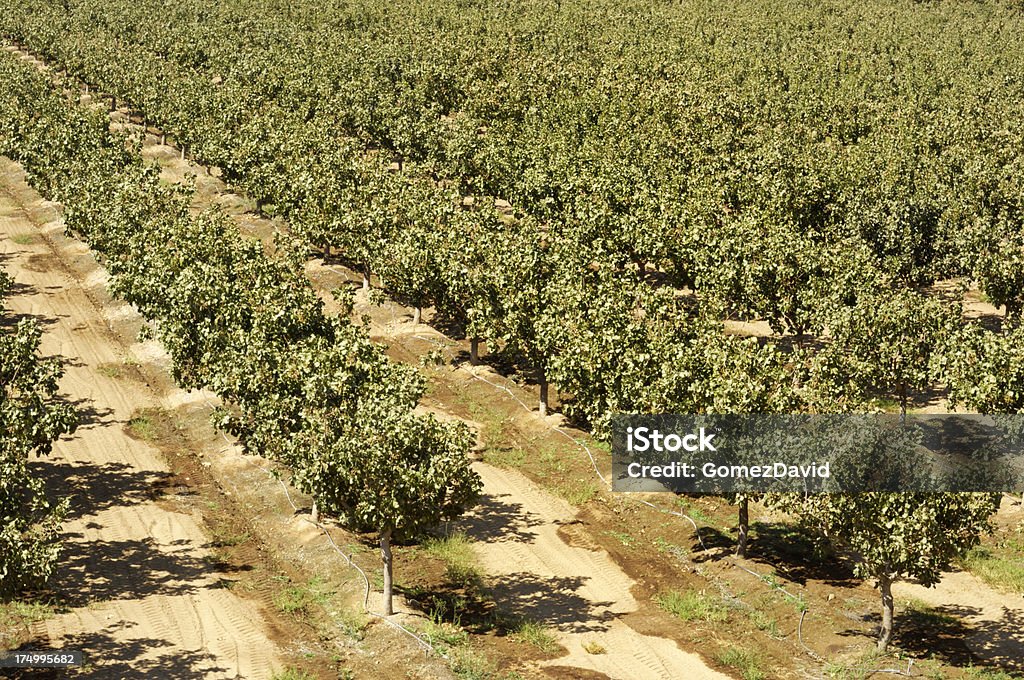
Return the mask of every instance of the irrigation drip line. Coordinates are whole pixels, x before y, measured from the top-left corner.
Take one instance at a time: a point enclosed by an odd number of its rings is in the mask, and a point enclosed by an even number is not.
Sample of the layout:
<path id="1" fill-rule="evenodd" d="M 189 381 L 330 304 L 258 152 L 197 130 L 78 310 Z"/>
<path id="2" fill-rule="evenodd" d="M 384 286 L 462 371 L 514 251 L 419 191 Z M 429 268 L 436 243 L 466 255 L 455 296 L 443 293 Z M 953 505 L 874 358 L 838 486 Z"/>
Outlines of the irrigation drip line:
<path id="1" fill-rule="evenodd" d="M 348 566 L 358 572 L 364 582 L 364 599 L 362 605 L 363 611 L 368 615 L 379 619 L 414 639 L 427 652 L 433 652 L 446 659 L 447 655 L 439 650 L 428 641 L 418 635 L 408 628 L 382 614 L 370 610 L 368 605 L 371 589 L 368 577 L 364 570 L 355 562 L 352 554 L 346 554 L 337 544 L 325 525 L 318 521 L 314 521 L 308 517 L 302 516 L 302 520 L 314 525 L 326 536 L 332 547 L 346 562 Z M 301 511 L 294 502 L 286 485 L 282 479 L 251 459 L 245 459 L 254 467 L 260 470 L 279 483 L 289 504 L 297 514 Z M 238 444 L 230 440 L 223 431 L 217 431 L 230 448 Z M 203 398 L 208 407 L 215 408 L 214 404 L 204 396 Z"/>

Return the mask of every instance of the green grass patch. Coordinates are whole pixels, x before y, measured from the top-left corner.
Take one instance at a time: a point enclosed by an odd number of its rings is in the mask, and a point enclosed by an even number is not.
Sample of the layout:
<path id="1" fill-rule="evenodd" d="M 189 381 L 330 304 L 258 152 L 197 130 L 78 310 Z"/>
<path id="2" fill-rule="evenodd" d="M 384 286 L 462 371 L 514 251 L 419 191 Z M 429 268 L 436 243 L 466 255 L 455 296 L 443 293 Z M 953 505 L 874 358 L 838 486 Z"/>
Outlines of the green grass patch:
<path id="1" fill-rule="evenodd" d="M 684 592 L 670 591 L 654 597 L 654 601 L 663 609 L 684 621 L 725 622 L 728 618 L 728 609 L 724 604 L 702 592 L 688 591 Z"/>
<path id="2" fill-rule="evenodd" d="M 994 587 L 1011 592 L 1024 593 L 1024 555 L 1020 551 L 996 549 L 994 550 L 987 547 L 976 547 L 967 554 L 961 561 L 963 567 Z"/>
<path id="3" fill-rule="evenodd" d="M 571 480 L 564 482 L 557 483 L 553 486 L 556 493 L 572 505 L 576 506 L 580 506 L 584 505 L 593 499 L 597 494 L 598 490 L 595 484 L 586 480 Z"/>
<path id="4" fill-rule="evenodd" d="M 950 614 L 940 611 L 928 604 L 918 599 L 911 599 L 904 602 L 904 614 L 923 626 L 936 627 L 946 626 L 961 623 L 958 618 Z"/>
<path id="5" fill-rule="evenodd" d="M 446 576 L 450 582 L 465 585 L 474 585 L 481 580 L 481 574 L 476 556 L 472 548 L 473 542 L 464 532 L 457 532 L 445 537 L 428 539 L 423 545 L 423 550 L 428 554 L 443 561 L 446 567 Z"/>
<path id="6" fill-rule="evenodd" d="M 762 631 L 774 638 L 782 638 L 777 623 L 774 617 L 760 610 L 755 609 L 749 611 L 748 615 L 751 622 L 757 629 Z"/>
<path id="7" fill-rule="evenodd" d="M 108 378 L 117 379 L 123 377 L 123 371 L 121 366 L 115 363 L 105 363 L 97 366 L 97 371 L 102 375 Z"/>
<path id="8" fill-rule="evenodd" d="M 273 602 L 278 609 L 287 614 L 303 615 L 308 614 L 314 606 L 324 606 L 333 593 L 327 589 L 324 581 L 318 577 L 314 577 L 305 584 L 298 585 L 287 588 L 275 595 Z"/>
<path id="9" fill-rule="evenodd" d="M 45 620 L 55 615 L 57 609 L 53 604 L 44 602 L 11 600 L 6 602 L 0 602 L 0 644 L 5 648 L 16 647 L 26 640 L 29 633 L 29 626 L 33 623 Z"/>
<path id="10" fill-rule="evenodd" d="M 742 647 L 731 646 L 719 651 L 716 655 L 716 659 L 724 665 L 739 671 L 743 680 L 764 680 L 767 676 L 763 666 L 763 662 L 756 652 Z"/>
<path id="11" fill-rule="evenodd" d="M 153 419 L 146 415 L 138 415 L 129 419 L 127 427 L 130 433 L 135 437 L 147 441 L 152 441 L 156 439 L 158 434 L 158 429 Z"/>
<path id="12" fill-rule="evenodd" d="M 16 244 L 25 246 L 30 245 L 36 242 L 36 237 L 32 234 L 23 234 L 16 234 L 11 237 L 11 240 Z"/>
<path id="13" fill-rule="evenodd" d="M 273 675 L 271 680 L 315 680 L 315 676 L 293 667 L 289 667 L 284 670 L 276 673 Z"/>
<path id="14" fill-rule="evenodd" d="M 522 621 L 510 636 L 510 638 L 518 642 L 530 645 L 545 653 L 549 653 L 559 650 L 559 645 L 555 637 L 548 628 L 536 622 L 530 621 Z"/>

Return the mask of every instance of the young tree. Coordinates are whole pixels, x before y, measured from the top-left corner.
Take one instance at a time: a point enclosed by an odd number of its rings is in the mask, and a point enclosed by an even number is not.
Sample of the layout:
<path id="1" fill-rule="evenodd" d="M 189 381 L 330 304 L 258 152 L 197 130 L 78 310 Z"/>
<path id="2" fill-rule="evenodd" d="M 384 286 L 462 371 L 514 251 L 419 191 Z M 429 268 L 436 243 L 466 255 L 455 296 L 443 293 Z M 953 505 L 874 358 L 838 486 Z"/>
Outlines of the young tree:
<path id="1" fill-rule="evenodd" d="M 38 355 L 41 333 L 37 323 L 26 318 L 10 329 L 0 324 L 0 594 L 9 594 L 27 586 L 37 585 L 47 579 L 60 552 L 59 529 L 68 507 L 67 499 L 52 501 L 47 499 L 42 480 L 32 475 L 28 462 L 31 455 L 46 456 L 57 438 L 74 430 L 78 421 L 72 405 L 56 400 L 57 384 L 64 371 L 58 358 L 40 359 Z M 0 271 L 0 301 L 9 287 L 10 279 Z"/>
<path id="2" fill-rule="evenodd" d="M 300 473 L 301 488 L 311 493 L 326 512 L 337 515 L 343 523 L 359 530 L 376 531 L 379 541 L 384 573 L 384 615 L 393 614 L 392 540 L 400 536 L 415 536 L 443 521 L 454 519 L 475 504 L 482 487 L 481 479 L 471 467 L 467 454 L 472 442 L 470 430 L 462 423 L 443 423 L 433 416 L 416 414 L 404 404 L 395 404 L 383 387 L 381 393 L 365 396 L 355 417 L 338 417 L 337 411 L 325 410 L 310 417 L 308 429 L 298 436 L 299 444 L 311 453 Z"/>
<path id="3" fill-rule="evenodd" d="M 928 587 L 940 581 L 941 572 L 949 568 L 954 560 L 979 543 L 981 534 L 990 529 L 989 518 L 998 508 L 1000 494 L 948 493 L 902 493 L 866 492 L 857 494 L 821 494 L 799 499 L 789 498 L 789 509 L 798 513 L 802 522 L 819 532 L 831 543 L 852 553 L 855 559 L 855 573 L 862 578 L 874 578 L 881 593 L 882 615 L 877 645 L 879 650 L 885 651 L 892 637 L 894 606 L 891 584 L 902 578 L 913 578 Z"/>

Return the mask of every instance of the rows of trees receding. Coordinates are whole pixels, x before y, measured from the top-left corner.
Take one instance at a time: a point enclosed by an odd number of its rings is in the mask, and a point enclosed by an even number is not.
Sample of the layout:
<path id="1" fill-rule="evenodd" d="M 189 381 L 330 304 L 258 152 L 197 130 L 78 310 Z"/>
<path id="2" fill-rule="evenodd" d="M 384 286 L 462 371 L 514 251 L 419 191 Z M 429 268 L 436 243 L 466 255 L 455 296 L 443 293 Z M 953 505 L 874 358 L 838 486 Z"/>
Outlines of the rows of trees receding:
<path id="1" fill-rule="evenodd" d="M 944 389 L 952 404 L 993 414 L 1024 411 L 1024 232 L 1021 225 L 1024 77 L 1021 11 L 1006 2 L 735 3 L 573 2 L 282 2 L 164 3 L 157 0 L 0 0 L 0 32 L 48 58 L 52 65 L 130 105 L 271 212 L 283 215 L 309 251 L 336 253 L 368 275 L 374 272 L 392 298 L 455 319 L 469 338 L 516 354 L 531 367 L 544 395 L 550 382 L 565 394 L 564 411 L 602 434 L 614 412 L 836 412 L 862 410 L 889 399 L 904 410 L 931 390 Z M 278 346 L 302 347 L 357 331 L 343 319 L 311 332 L 302 313 L 292 335 L 232 314 L 199 333 L 190 318 L 164 340 L 186 356 L 220 333 L 215 362 L 175 360 L 188 385 L 211 385 L 241 407 L 224 422 L 254 446 L 302 471 L 307 441 L 329 452 L 340 435 L 330 420 L 274 419 L 278 393 L 294 409 L 305 405 L 304 388 L 334 404 L 314 374 L 277 359 Z M 861 518 L 832 532 L 858 551 L 889 525 L 910 526 L 905 546 L 921 545 L 917 530 L 938 527 L 909 496 L 905 501 L 866 500 L 856 513 L 845 497 L 806 508 L 808 521 L 827 532 L 830 520 Z M 968 528 L 956 550 L 936 551 L 942 562 L 975 540 L 991 498 L 934 497 L 951 523 Z M 894 551 L 862 552 L 867 576 L 930 575 L 937 562 L 908 559 Z M 176 305 L 213 290 L 228 305 L 258 293 L 238 275 L 217 284 L 198 275 Z M 89 238 L 100 248 L 163 247 L 134 225 Z M 989 325 L 963 317 L 963 293 L 972 284 L 1005 313 Z M 410 406 L 419 392 L 413 376 L 391 366 L 378 380 L 391 400 Z M 274 390 L 249 394 L 231 355 L 271 354 L 251 367 Z M 774 335 L 741 339 L 723 331 L 724 319 L 764 320 Z M 220 240 L 233 238 L 216 218 L 203 218 L 221 229 L 202 254 L 213 262 L 232 257 Z M 86 235 L 99 213 L 74 223 L 71 207 L 68 225 Z M 231 328 L 253 326 L 242 351 Z M 134 304 L 166 305 L 141 291 Z M 334 510 L 358 517 L 362 511 L 338 503 Z M 170 286 L 164 278 L 148 294 Z"/>
<path id="2" fill-rule="evenodd" d="M 391 540 L 395 535 L 415 536 L 426 527 L 459 515 L 479 495 L 480 479 L 468 465 L 469 431 L 462 423 L 440 423 L 435 417 L 412 412 L 425 388 L 416 370 L 389 361 L 382 347 L 371 343 L 364 328 L 343 317 L 327 315 L 287 242 L 269 256 L 260 242 L 243 239 L 229 219 L 217 212 L 190 215 L 188 192 L 162 184 L 154 167 L 147 167 L 127 138 L 110 133 L 106 116 L 69 101 L 48 79 L 6 53 L 0 57 L 0 81 L 11 96 L 0 101 L 0 153 L 20 161 L 32 183 L 45 197 L 63 204 L 66 228 L 98 252 L 111 275 L 110 290 L 140 310 L 171 357 L 173 377 L 186 389 L 207 388 L 222 397 L 224 405 L 214 417 L 221 428 L 237 436 L 244 445 L 291 470 L 293 483 L 312 496 L 319 509 L 345 520 L 354 529 L 378 533 L 386 570 L 385 613 L 391 614 Z M 39 423 L 12 411 L 8 431 L 5 399 L 3 447 L 21 446 L 12 452 L 13 461 L 62 432 L 64 411 L 41 412 Z M 13 390 L 11 409 L 40 406 L 25 399 L 52 396 L 59 373 L 47 362 L 31 374 L 12 364 L 12 383 L 6 378 L 7 340 L 4 335 L 4 389 Z M 16 514 L 19 521 L 51 531 L 59 513 L 43 522 L 30 520 L 46 507 L 41 498 L 29 502 L 29 512 Z M 13 337 L 30 352 L 40 333 L 27 324 Z M 8 481 L 16 485 L 26 478 L 22 467 Z M 26 487 L 34 499 L 39 493 L 38 484 Z"/>

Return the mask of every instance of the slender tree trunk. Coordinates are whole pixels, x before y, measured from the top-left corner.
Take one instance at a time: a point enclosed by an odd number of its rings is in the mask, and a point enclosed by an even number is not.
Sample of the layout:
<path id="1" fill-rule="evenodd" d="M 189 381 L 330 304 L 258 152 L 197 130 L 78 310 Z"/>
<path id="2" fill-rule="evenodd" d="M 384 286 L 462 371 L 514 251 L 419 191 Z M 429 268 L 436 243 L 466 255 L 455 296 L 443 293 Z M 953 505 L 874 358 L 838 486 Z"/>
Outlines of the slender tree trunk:
<path id="1" fill-rule="evenodd" d="M 892 637 L 893 625 L 894 602 L 891 588 L 892 584 L 892 579 L 887 573 L 878 579 L 879 588 L 881 592 L 883 609 L 881 626 L 877 643 L 878 651 L 885 652 Z"/>
<path id="2" fill-rule="evenodd" d="M 368 291 L 370 287 L 370 274 L 371 276 L 370 268 L 368 264 L 364 264 L 362 270 L 362 287 L 364 291 Z"/>
<path id="3" fill-rule="evenodd" d="M 391 548 L 391 529 L 380 534 L 381 557 L 383 562 L 384 588 L 383 595 L 384 615 L 389 616 L 394 613 L 393 606 L 393 564 Z"/>
<path id="4" fill-rule="evenodd" d="M 160 145 L 162 146 L 166 145 L 166 133 L 161 133 L 160 141 Z"/>
<path id="5" fill-rule="evenodd" d="M 479 338 L 473 336 L 470 340 L 470 365 L 475 366 L 479 364 Z"/>
<path id="6" fill-rule="evenodd" d="M 331 248 L 329 244 L 325 244 L 323 247 L 323 261 L 325 265 L 330 257 L 331 252 Z"/>
<path id="7" fill-rule="evenodd" d="M 311 519 L 314 524 L 319 523 L 319 508 L 315 499 L 312 503 L 311 512 Z"/>
<path id="8" fill-rule="evenodd" d="M 749 528 L 749 500 L 746 496 L 742 496 L 739 503 L 738 518 L 738 526 L 739 532 L 736 550 L 736 555 L 741 558 L 746 558 L 747 554 L 747 547 Z"/>
<path id="9" fill-rule="evenodd" d="M 546 374 L 542 368 L 539 375 L 540 394 L 539 399 L 539 412 L 541 416 L 546 416 L 548 409 L 548 401 L 549 385 L 546 376 Z"/>
<path id="10" fill-rule="evenodd" d="M 899 395 L 900 399 L 900 424 L 901 426 L 905 425 L 907 410 L 907 403 L 908 399 L 907 394 L 907 385 L 901 382 Z"/>
<path id="11" fill-rule="evenodd" d="M 418 326 L 420 323 L 422 310 L 420 306 L 415 306 L 413 314 L 413 322 L 412 320 L 414 326 Z"/>
<path id="12" fill-rule="evenodd" d="M 180 154 L 180 158 L 183 162 L 185 159 L 185 145 L 183 144 L 181 145 Z"/>

